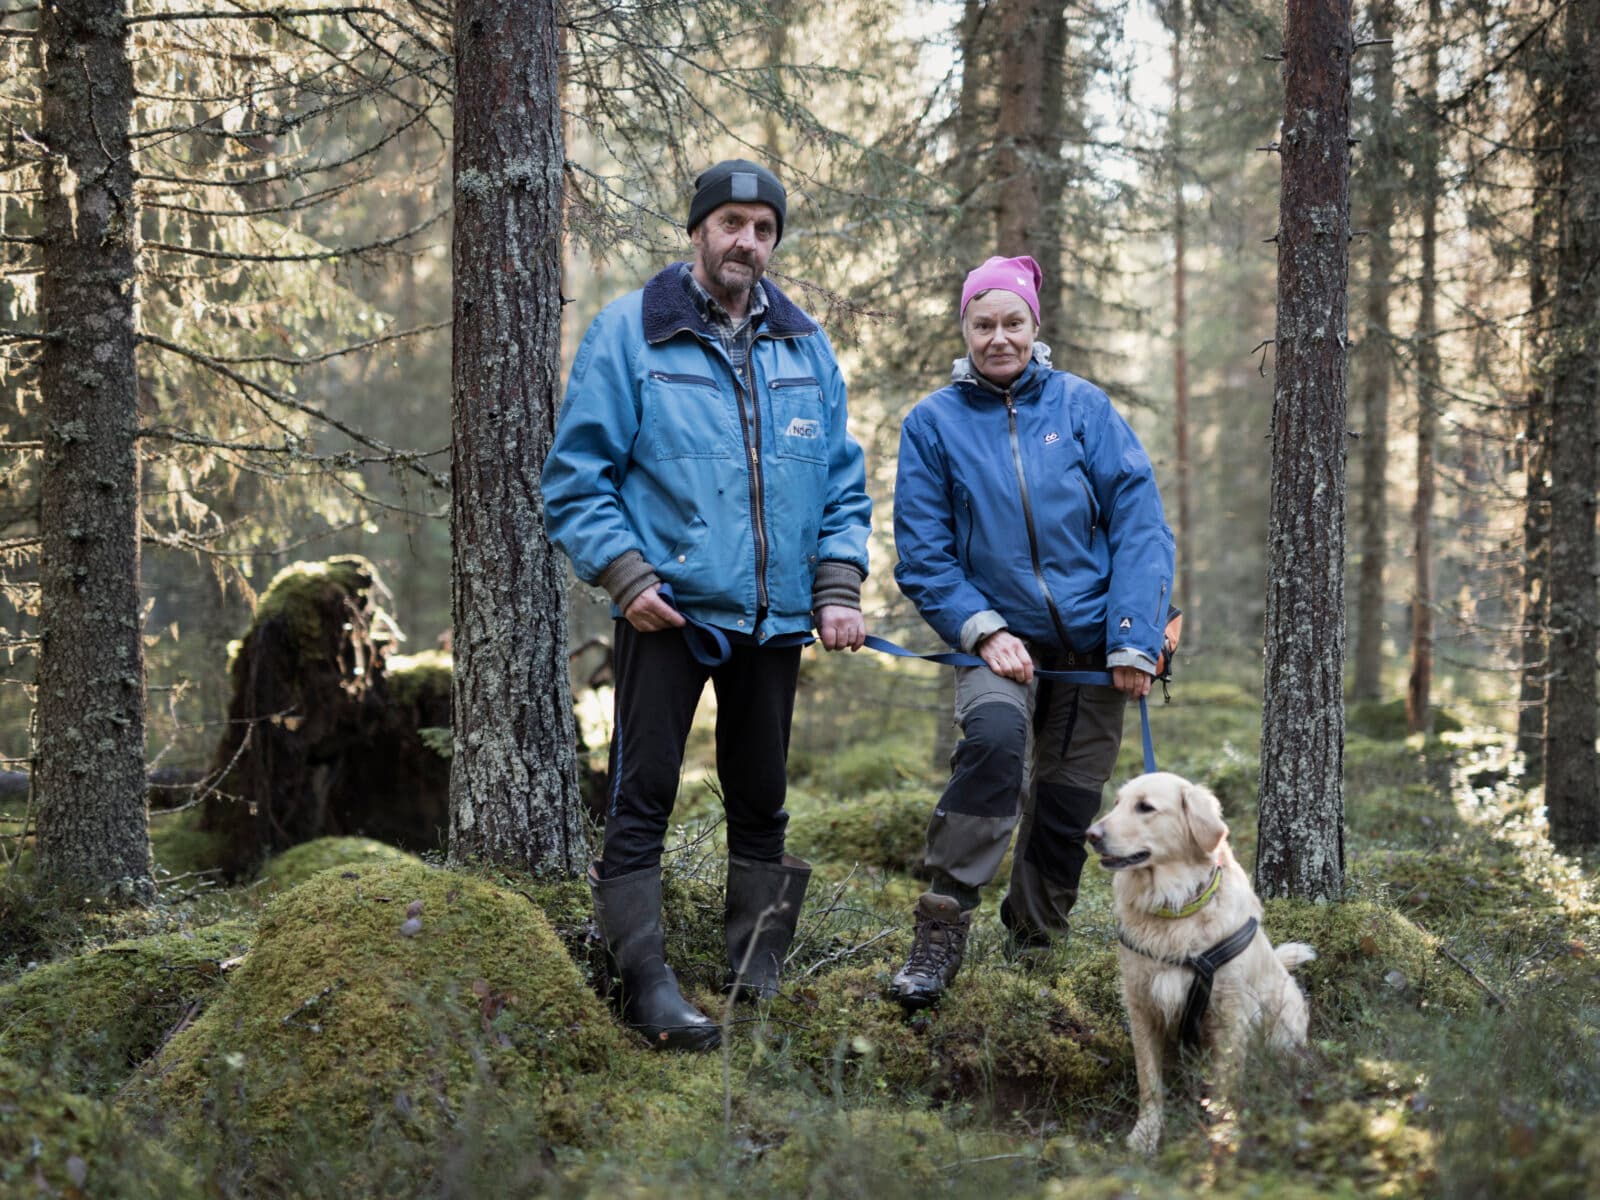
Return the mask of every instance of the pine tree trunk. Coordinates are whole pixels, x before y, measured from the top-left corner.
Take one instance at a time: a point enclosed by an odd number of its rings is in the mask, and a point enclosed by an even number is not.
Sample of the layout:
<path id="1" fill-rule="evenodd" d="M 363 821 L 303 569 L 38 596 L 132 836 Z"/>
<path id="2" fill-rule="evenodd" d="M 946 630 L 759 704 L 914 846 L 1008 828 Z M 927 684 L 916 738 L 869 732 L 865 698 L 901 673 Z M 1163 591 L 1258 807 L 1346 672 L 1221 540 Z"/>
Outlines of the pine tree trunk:
<path id="1" fill-rule="evenodd" d="M 1362 475 L 1359 502 L 1360 562 L 1357 589 L 1356 650 L 1352 697 L 1358 700 L 1378 700 L 1382 689 L 1384 578 L 1387 560 L 1387 479 L 1390 374 L 1389 303 L 1395 256 L 1391 237 L 1397 158 L 1392 130 L 1394 118 L 1394 74 L 1391 47 L 1381 45 L 1373 48 L 1378 57 L 1374 71 L 1374 135 L 1368 156 L 1369 200 L 1368 232 L 1369 270 L 1366 299 L 1366 328 L 1360 340 L 1363 426 L 1361 448 Z M 1372 37 L 1379 42 L 1392 36 L 1393 26 L 1392 0 L 1377 0 L 1371 5 Z"/>
<path id="2" fill-rule="evenodd" d="M 37 850 L 40 881 L 126 901 L 149 899 L 154 893 L 146 809 L 144 678 L 138 583 L 140 555 L 135 265 L 138 229 L 129 138 L 134 88 L 121 0 L 76 0 L 42 6 L 39 35 L 44 68 L 41 138 L 52 153 L 44 160 L 41 310 L 46 337 L 39 375 L 44 429 L 40 514 L 42 541 L 36 759 Z"/>
<path id="3" fill-rule="evenodd" d="M 1037 253 L 1042 212 L 1041 165 L 1037 142 L 1041 126 L 1045 78 L 1045 45 L 1049 7 L 1040 0 L 1005 0 L 1000 14 L 999 77 L 999 108 L 995 165 L 995 215 L 998 252 L 1010 256 Z M 1052 277 L 1059 272 L 1059 262 L 1048 269 Z"/>
<path id="4" fill-rule="evenodd" d="M 1064 256 L 1066 241 L 1064 222 L 1066 188 L 1063 161 L 1066 115 L 1065 62 L 1067 29 L 1065 8 L 1060 3 L 1039 5 L 1041 49 L 1039 60 L 1041 93 L 1039 119 L 1032 140 L 1040 191 L 1039 212 L 1030 252 L 1042 266 L 1044 278 L 1038 292 L 1041 312 L 1051 331 L 1043 340 L 1060 339 L 1067 326 Z"/>
<path id="5" fill-rule="evenodd" d="M 1536 58 L 1527 84 L 1536 106 L 1533 144 L 1546 148 L 1534 163 L 1535 188 L 1529 236 L 1529 331 L 1523 357 L 1529 364 L 1523 444 L 1523 472 L 1525 480 L 1517 746 L 1530 784 L 1543 779 L 1547 677 L 1549 670 L 1549 534 L 1550 508 L 1548 478 L 1552 440 L 1547 399 L 1550 283 L 1555 270 L 1549 243 L 1559 218 L 1560 159 L 1549 148 L 1560 143 L 1552 112 L 1553 99 L 1546 76 L 1547 59 Z"/>
<path id="6" fill-rule="evenodd" d="M 1285 30 L 1285 115 L 1281 140 L 1282 178 L 1278 240 L 1278 304 L 1263 728 L 1256 886 L 1261 895 L 1333 900 L 1342 895 L 1344 864 L 1342 769 L 1343 733 L 1345 440 L 1351 29 L 1349 0 L 1289 0 Z"/>
<path id="7" fill-rule="evenodd" d="M 578 873 L 586 856 L 567 663 L 565 572 L 545 534 L 538 476 L 554 432 L 560 352 L 563 148 L 559 99 L 557 7 L 553 0 L 459 0 L 456 11 L 455 165 L 452 502 L 455 747 L 451 775 L 450 858 L 456 862 L 485 859 L 533 870 Z"/>
<path id="8" fill-rule="evenodd" d="M 1600 767 L 1596 755 L 1597 718 L 1596 625 L 1600 617 L 1600 565 L 1596 551 L 1596 455 L 1600 445 L 1600 257 L 1600 87 L 1600 0 L 1573 0 L 1564 17 L 1565 70 L 1560 90 L 1562 220 L 1555 305 L 1555 352 L 1550 394 L 1553 439 L 1550 457 L 1550 677 L 1546 721 L 1545 792 L 1552 839 L 1559 849 L 1570 851 L 1600 846 Z"/>
<path id="9" fill-rule="evenodd" d="M 1417 383 L 1416 493 L 1412 519 L 1414 576 L 1411 609 L 1411 663 L 1406 697 L 1407 727 L 1411 733 L 1432 732 L 1431 687 L 1434 649 L 1433 620 L 1433 547 L 1432 526 L 1435 492 L 1435 447 L 1440 399 L 1436 272 L 1438 188 L 1437 170 L 1438 132 L 1432 116 L 1437 104 L 1439 53 L 1437 40 L 1432 40 L 1425 53 L 1421 106 L 1426 124 L 1416 167 L 1420 197 L 1422 226 L 1420 239 L 1419 308 L 1415 334 Z M 1429 35 L 1436 39 L 1441 29 L 1438 0 L 1429 0 Z"/>
<path id="10" fill-rule="evenodd" d="M 1182 0 L 1176 0 L 1173 6 L 1172 79 L 1172 105 L 1169 120 L 1174 186 L 1174 398 L 1177 516 L 1178 605 L 1185 610 L 1185 621 L 1192 645 L 1198 638 L 1198 598 L 1194 589 L 1192 565 L 1195 540 L 1191 518 L 1190 490 L 1192 473 L 1189 444 L 1189 389 L 1187 345 L 1186 213 L 1182 148 L 1183 89 L 1182 58 L 1185 12 Z"/>
<path id="11" fill-rule="evenodd" d="M 961 59 L 961 81 L 954 121 L 955 145 L 951 163 L 963 204 L 970 203 L 982 177 L 982 149 L 979 114 L 981 87 L 989 69 L 985 21 L 987 15 L 981 0 L 965 0 L 961 22 L 957 29 Z M 944 292 L 950 297 L 949 329 L 956 329 L 960 320 L 959 301 L 962 277 L 989 253 L 982 244 L 988 228 L 981 222 L 969 221 L 957 226 L 952 241 L 955 272 Z M 934 771 L 948 771 L 957 738 L 957 728 L 954 721 L 955 677 L 952 671 L 940 671 L 936 686 L 935 717 L 930 759 Z"/>
<path id="12" fill-rule="evenodd" d="M 770 74 L 770 86 L 775 94 L 783 91 L 782 70 L 788 56 L 790 26 L 793 20 L 792 0 L 768 0 L 767 6 L 764 55 L 766 68 Z M 763 111 L 762 118 L 764 151 L 769 162 L 775 165 L 783 161 L 782 137 L 784 125 L 777 110 L 769 104 Z"/>

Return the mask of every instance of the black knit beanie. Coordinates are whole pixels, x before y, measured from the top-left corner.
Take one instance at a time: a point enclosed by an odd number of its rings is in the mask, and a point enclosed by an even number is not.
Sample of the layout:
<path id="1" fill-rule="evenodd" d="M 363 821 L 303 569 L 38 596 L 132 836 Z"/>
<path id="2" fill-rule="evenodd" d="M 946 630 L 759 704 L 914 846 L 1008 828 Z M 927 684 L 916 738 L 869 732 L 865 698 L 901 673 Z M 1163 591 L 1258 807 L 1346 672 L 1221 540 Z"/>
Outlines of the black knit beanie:
<path id="1" fill-rule="evenodd" d="M 784 187 L 772 172 L 759 164 L 741 159 L 720 161 L 696 178 L 696 188 L 689 212 L 687 229 L 691 234 L 704 218 L 725 203 L 763 203 L 772 208 L 776 214 L 777 234 L 774 245 L 781 241 L 786 209 L 786 193 Z"/>

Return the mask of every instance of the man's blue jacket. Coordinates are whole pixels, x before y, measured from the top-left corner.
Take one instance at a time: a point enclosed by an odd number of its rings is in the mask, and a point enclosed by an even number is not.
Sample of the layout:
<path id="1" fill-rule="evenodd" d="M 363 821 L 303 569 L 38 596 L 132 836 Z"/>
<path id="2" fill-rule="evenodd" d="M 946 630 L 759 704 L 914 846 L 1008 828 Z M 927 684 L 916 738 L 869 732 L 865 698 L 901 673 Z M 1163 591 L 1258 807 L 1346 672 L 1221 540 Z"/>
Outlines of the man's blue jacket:
<path id="1" fill-rule="evenodd" d="M 1127 650 L 1155 662 L 1162 646 L 1174 561 L 1174 540 L 1165 520 L 1152 466 L 1135 434 L 1099 388 L 1071 374 L 1053 370 L 1037 357 L 1007 391 L 999 390 L 958 361 L 954 382 L 920 401 L 903 421 L 895 498 L 896 580 L 934 630 L 950 645 L 970 651 L 980 636 L 1003 627 L 1027 642 L 1089 654 L 1105 649 L 1112 662 L 1136 663 Z"/>
<path id="2" fill-rule="evenodd" d="M 861 448 L 847 432 L 846 389 L 830 343 L 822 329 L 770 282 L 761 282 L 768 303 L 749 356 L 756 402 L 750 409 L 719 338 L 700 318 L 675 264 L 598 314 L 577 352 L 542 481 L 547 531 L 571 559 L 579 579 L 592 583 L 628 551 L 637 551 L 672 588 L 680 610 L 713 625 L 766 638 L 811 629 L 814 580 L 820 561 L 846 563 L 866 576 L 870 507 Z M 768 619 L 757 629 L 757 611 L 764 601 Z"/>

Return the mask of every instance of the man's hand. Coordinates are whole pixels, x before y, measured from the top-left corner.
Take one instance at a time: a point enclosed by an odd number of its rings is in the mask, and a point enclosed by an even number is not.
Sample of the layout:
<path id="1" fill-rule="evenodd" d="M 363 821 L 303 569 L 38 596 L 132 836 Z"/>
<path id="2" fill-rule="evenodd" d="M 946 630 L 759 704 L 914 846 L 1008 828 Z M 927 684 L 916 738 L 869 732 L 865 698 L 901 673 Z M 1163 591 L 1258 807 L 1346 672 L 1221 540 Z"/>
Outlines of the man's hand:
<path id="1" fill-rule="evenodd" d="M 1034 671 L 1034 664 L 1024 643 L 1006 630 L 1001 630 L 987 636 L 977 647 L 978 654 L 993 673 L 1026 684 L 1032 681 Z"/>
<path id="2" fill-rule="evenodd" d="M 848 649 L 853 652 L 863 647 L 866 634 L 863 615 L 859 610 L 839 605 L 823 605 L 816 611 L 815 618 L 821 642 L 825 649 L 831 651 Z"/>
<path id="3" fill-rule="evenodd" d="M 682 627 L 685 623 L 684 617 L 664 601 L 659 594 L 659 585 L 647 589 L 629 603 L 622 616 L 639 632 L 654 632 L 672 628 Z"/>
<path id="4" fill-rule="evenodd" d="M 1118 666 L 1111 669 L 1113 686 L 1124 693 L 1131 699 L 1140 699 L 1149 695 L 1154 676 L 1137 668 L 1128 666 Z"/>

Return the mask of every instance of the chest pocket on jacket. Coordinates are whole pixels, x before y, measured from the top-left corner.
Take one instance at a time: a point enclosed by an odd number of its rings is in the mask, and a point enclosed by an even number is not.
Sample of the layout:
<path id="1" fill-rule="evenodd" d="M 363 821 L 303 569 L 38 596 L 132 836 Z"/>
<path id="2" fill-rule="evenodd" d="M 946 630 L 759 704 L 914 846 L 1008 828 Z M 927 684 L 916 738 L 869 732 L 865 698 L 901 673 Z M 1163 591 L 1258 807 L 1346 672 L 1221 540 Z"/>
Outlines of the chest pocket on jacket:
<path id="1" fill-rule="evenodd" d="M 778 457 L 823 464 L 828 462 L 828 443 L 821 389 L 818 381 L 810 376 L 773 379 L 768 386 L 774 424 L 769 445 Z"/>
<path id="2" fill-rule="evenodd" d="M 736 436 L 732 427 L 733 414 L 715 380 L 705 375 L 651 370 L 645 395 L 645 436 L 659 459 L 706 458 L 720 459 L 733 457 Z"/>

